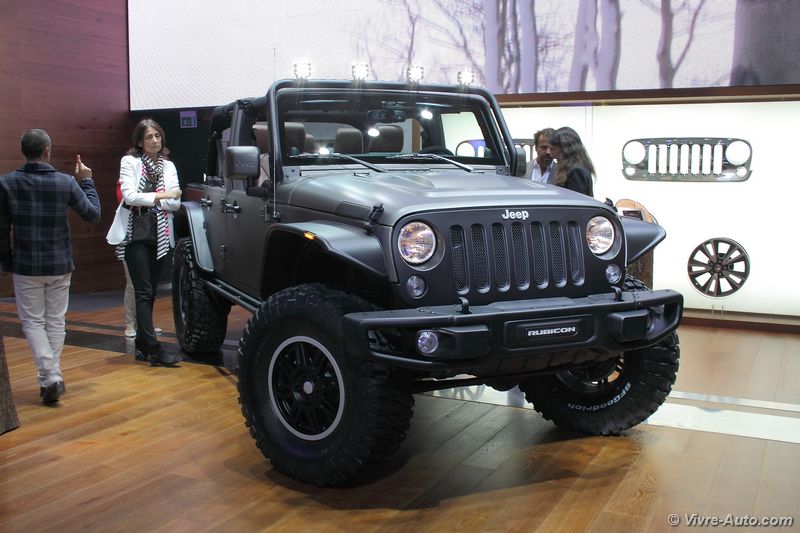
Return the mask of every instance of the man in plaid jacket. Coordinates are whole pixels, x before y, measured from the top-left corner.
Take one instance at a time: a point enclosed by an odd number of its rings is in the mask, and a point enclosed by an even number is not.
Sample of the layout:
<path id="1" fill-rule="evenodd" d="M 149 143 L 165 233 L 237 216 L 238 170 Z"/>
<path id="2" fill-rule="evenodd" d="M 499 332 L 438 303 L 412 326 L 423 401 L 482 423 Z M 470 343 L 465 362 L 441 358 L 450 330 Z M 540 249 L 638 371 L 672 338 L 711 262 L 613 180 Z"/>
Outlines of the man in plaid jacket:
<path id="1" fill-rule="evenodd" d="M 31 129 L 21 137 L 21 149 L 27 160 L 26 164 L 14 172 L 0 176 L 0 268 L 6 272 L 12 272 L 16 303 L 22 326 L 36 362 L 41 396 L 44 403 L 55 403 L 65 391 L 63 376 L 60 367 L 60 359 L 65 337 L 65 317 L 67 309 L 71 274 L 75 268 L 72 255 L 67 209 L 72 208 L 82 218 L 90 222 L 99 222 L 101 213 L 100 204 L 90 169 L 76 156 L 75 177 L 58 172 L 49 164 L 52 146 L 50 138 L 43 129 Z M 10 239 L 13 227 L 13 247 Z"/>

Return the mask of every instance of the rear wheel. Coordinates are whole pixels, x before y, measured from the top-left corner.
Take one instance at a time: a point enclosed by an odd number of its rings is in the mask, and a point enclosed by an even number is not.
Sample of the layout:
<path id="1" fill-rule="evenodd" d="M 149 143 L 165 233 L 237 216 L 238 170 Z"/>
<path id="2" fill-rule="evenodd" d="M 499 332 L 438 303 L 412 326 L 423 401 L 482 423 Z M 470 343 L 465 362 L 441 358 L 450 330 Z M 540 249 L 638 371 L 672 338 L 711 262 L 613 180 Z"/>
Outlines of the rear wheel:
<path id="1" fill-rule="evenodd" d="M 412 414 L 413 399 L 406 382 L 385 367 L 352 360 L 345 352 L 341 320 L 347 313 L 372 309 L 371 305 L 359 298 L 315 284 L 286 289 L 270 297 L 249 320 L 240 343 L 238 381 L 240 401 L 246 424 L 261 451 L 278 471 L 304 482 L 322 486 L 338 485 L 355 480 L 364 474 L 386 464 L 405 438 Z"/>
<path id="2" fill-rule="evenodd" d="M 217 356 L 226 334 L 228 314 L 231 307 L 208 290 L 200 277 L 194 258 L 193 245 L 190 238 L 182 238 L 177 243 L 173 259 L 172 286 L 173 314 L 177 338 L 181 347 L 185 353 L 198 357 L 203 356 Z"/>
<path id="3" fill-rule="evenodd" d="M 679 343 L 677 334 L 673 333 L 652 346 L 621 353 L 615 358 L 590 365 L 546 375 L 529 377 L 519 385 L 526 397 L 545 418 L 565 429 L 593 435 L 613 435 L 637 425 L 655 412 L 667 397 L 675 381 L 679 363 Z M 624 289 L 631 291 L 648 290 L 642 282 L 633 278 L 627 278 Z"/>

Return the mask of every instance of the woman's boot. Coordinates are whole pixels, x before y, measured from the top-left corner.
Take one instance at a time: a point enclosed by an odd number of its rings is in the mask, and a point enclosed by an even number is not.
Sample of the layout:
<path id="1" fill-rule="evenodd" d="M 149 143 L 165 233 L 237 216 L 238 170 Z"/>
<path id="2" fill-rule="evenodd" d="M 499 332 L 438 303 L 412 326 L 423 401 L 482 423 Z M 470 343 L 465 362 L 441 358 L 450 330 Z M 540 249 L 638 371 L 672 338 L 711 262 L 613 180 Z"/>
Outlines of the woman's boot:
<path id="1" fill-rule="evenodd" d="M 180 354 L 176 353 L 166 353 L 160 344 L 149 354 L 149 359 L 151 366 L 156 366 L 160 365 L 169 367 L 173 367 L 182 360 Z"/>

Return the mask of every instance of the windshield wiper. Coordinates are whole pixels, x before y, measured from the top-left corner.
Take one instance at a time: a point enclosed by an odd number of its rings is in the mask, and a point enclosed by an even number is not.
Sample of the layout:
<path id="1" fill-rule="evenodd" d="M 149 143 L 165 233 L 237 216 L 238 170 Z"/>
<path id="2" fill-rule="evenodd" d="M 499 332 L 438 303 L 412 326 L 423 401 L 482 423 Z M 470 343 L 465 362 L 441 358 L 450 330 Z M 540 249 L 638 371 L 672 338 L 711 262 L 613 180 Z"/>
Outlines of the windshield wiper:
<path id="1" fill-rule="evenodd" d="M 318 154 L 301 154 L 290 156 L 294 158 L 309 159 L 327 158 L 336 159 L 345 159 L 362 165 L 374 171 L 384 173 L 388 171 L 385 168 L 375 165 L 361 159 L 345 154 L 338 153 L 322 154 Z"/>
<path id="2" fill-rule="evenodd" d="M 386 159 L 434 159 L 444 161 L 465 170 L 469 172 L 475 172 L 474 168 L 467 165 L 442 156 L 434 153 L 412 153 L 410 154 L 401 154 L 389 156 Z"/>

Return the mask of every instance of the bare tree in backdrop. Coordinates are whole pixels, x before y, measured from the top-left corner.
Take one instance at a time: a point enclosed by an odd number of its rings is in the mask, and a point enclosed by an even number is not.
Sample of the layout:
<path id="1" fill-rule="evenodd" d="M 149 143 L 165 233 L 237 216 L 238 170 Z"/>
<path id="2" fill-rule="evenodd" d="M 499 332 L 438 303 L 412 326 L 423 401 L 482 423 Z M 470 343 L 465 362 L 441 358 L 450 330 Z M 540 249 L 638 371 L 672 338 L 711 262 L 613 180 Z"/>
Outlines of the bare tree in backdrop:
<path id="1" fill-rule="evenodd" d="M 568 91 L 585 91 L 590 73 L 594 74 L 596 90 L 616 90 L 616 82 L 619 65 L 621 48 L 621 15 L 619 0 L 599 0 L 600 29 L 602 33 L 598 33 L 598 0 L 581 0 L 577 11 L 574 38 L 573 54 L 568 84 Z"/>
<path id="2" fill-rule="evenodd" d="M 699 18 L 706 0 L 682 0 L 675 2 L 671 0 L 642 0 L 642 3 L 660 15 L 661 25 L 660 36 L 656 55 L 659 69 L 659 88 L 673 88 L 676 74 L 682 65 L 693 42 Z M 680 36 L 684 41 L 683 46 L 673 62 L 673 47 L 676 36 Z M 676 20 L 680 20 L 681 22 L 676 31 Z"/>
<path id="3" fill-rule="evenodd" d="M 451 57 L 441 63 L 425 66 L 429 73 L 436 72 L 441 78 L 455 80 L 456 69 L 465 67 L 473 70 L 480 84 L 497 93 L 514 93 L 558 90 L 563 76 L 561 67 L 565 53 L 566 35 L 562 35 L 548 22 L 555 21 L 558 5 L 551 2 L 549 11 L 538 13 L 534 6 L 535 0 L 381 0 L 394 14 L 384 19 L 404 21 L 391 27 L 398 31 L 392 33 L 386 24 L 369 25 L 380 31 L 379 35 L 361 35 L 356 52 L 372 61 L 378 60 L 382 65 L 399 65 L 400 69 L 396 79 L 401 80 L 405 78 L 405 70 L 424 51 L 419 49 L 420 36 L 424 35 L 429 42 L 463 58 L 459 65 L 454 65 Z M 381 74 L 376 70 L 372 71 L 373 78 Z"/>

